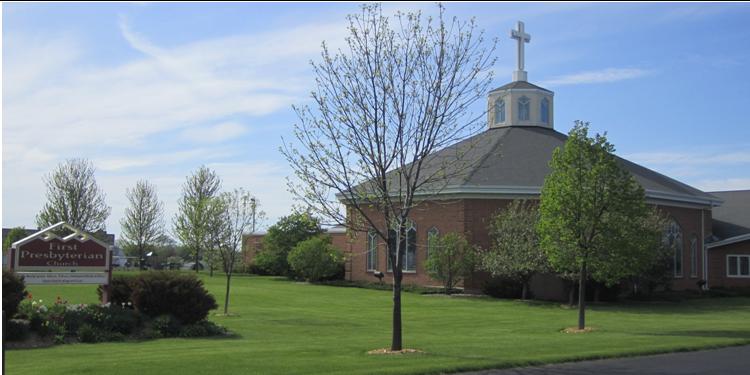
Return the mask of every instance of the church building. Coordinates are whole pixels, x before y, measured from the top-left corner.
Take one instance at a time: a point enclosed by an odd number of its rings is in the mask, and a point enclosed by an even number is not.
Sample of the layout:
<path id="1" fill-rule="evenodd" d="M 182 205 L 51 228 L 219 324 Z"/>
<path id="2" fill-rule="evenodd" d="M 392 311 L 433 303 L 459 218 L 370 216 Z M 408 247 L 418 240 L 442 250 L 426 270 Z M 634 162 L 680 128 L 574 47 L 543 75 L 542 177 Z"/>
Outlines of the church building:
<path id="1" fill-rule="evenodd" d="M 452 232 L 462 233 L 473 244 L 487 249 L 490 245 L 488 226 L 492 215 L 516 199 L 538 200 L 545 178 L 550 172 L 549 164 L 554 150 L 565 143 L 567 136 L 554 129 L 554 92 L 530 83 L 524 68 L 524 45 L 530 41 L 530 35 L 525 32 L 523 22 L 510 35 L 518 42 L 518 67 L 511 82 L 487 93 L 487 117 L 488 127 L 485 131 L 438 152 L 451 155 L 462 149 L 468 150 L 470 159 L 480 161 L 450 179 L 440 193 L 414 208 L 410 216 L 403 283 L 439 287 L 439 282 L 430 278 L 424 269 L 430 237 Z M 676 290 L 699 289 L 706 279 L 708 289 L 712 284 L 750 287 L 750 240 L 750 235 L 724 245 L 732 245 L 730 253 L 710 258 L 710 253 L 721 247 L 709 245 L 722 239 L 712 234 L 712 210 L 723 203 L 722 198 L 705 192 L 622 158 L 618 158 L 621 167 L 629 171 L 644 189 L 647 201 L 669 216 L 669 226 L 665 235 L 674 250 L 672 288 Z M 344 249 L 348 254 L 345 277 L 349 280 L 376 281 L 375 274 L 379 271 L 386 273 L 386 280 L 390 279 L 385 243 L 376 236 L 368 233 L 358 233 Z M 532 292 L 539 298 L 559 298 L 562 292 L 561 282 L 550 282 L 545 280 L 532 282 Z M 463 287 L 476 290 L 480 287 L 479 280 L 467 280 Z M 724 264 L 720 267 L 708 262 L 712 262 Z M 732 278 L 730 284 L 721 280 Z"/>

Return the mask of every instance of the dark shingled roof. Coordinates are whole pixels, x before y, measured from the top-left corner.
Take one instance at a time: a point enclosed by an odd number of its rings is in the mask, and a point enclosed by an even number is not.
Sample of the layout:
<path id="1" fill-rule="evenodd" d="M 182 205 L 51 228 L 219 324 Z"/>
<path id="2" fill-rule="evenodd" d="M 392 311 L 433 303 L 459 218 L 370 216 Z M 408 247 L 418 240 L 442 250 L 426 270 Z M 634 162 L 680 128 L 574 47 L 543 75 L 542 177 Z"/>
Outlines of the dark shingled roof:
<path id="1" fill-rule="evenodd" d="M 423 176 L 430 175 L 445 165 L 451 166 L 445 171 L 446 181 L 440 181 L 438 185 L 424 187 L 425 192 L 438 191 L 442 194 L 538 195 L 545 178 L 550 172 L 549 164 L 554 150 L 564 144 L 567 136 L 552 129 L 540 127 L 523 127 L 517 126 L 490 129 L 430 155 L 423 168 Z M 647 197 L 652 199 L 702 204 L 707 205 L 719 203 L 721 199 L 656 172 L 618 157 L 622 166 L 630 172 L 646 191 Z M 457 166 L 441 162 L 455 159 L 457 154 L 463 154 L 464 166 Z"/>
<path id="2" fill-rule="evenodd" d="M 722 239 L 724 239 L 750 233 L 750 190 L 739 190 L 737 191 L 725 191 L 711 192 L 711 194 L 720 198 L 725 201 L 721 206 L 713 208 L 712 212 L 713 224 L 713 234 Z"/>
<path id="3" fill-rule="evenodd" d="M 510 83 L 509 83 L 497 88 L 490 91 L 491 92 L 510 89 L 536 89 L 552 93 L 552 91 L 546 89 L 530 83 L 525 81 L 515 81 Z"/>

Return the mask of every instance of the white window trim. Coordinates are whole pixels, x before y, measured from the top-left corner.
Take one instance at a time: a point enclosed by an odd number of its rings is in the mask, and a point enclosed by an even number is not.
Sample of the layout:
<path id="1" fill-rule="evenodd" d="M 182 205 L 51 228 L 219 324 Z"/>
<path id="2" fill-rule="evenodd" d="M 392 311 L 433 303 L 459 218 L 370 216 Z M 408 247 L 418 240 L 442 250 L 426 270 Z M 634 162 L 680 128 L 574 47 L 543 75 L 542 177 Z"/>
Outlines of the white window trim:
<path id="1" fill-rule="evenodd" d="M 750 278 L 750 274 L 748 275 L 739 275 L 740 259 L 741 258 L 749 258 L 747 262 L 750 262 L 750 255 L 744 254 L 727 254 L 726 257 L 726 276 L 729 278 Z M 731 257 L 737 257 L 737 264 L 738 270 L 737 268 L 738 274 L 736 275 L 730 275 L 729 270 L 729 258 Z"/>
<path id="2" fill-rule="evenodd" d="M 366 272 L 374 273 L 377 268 L 378 259 L 377 258 L 377 236 L 374 231 L 370 231 L 367 235 L 367 245 L 366 268 Z M 370 269 L 370 260 L 369 262 L 370 257 L 374 258 L 374 267 Z M 370 240 L 374 240 L 374 251 L 373 251 Z"/>
<path id="3" fill-rule="evenodd" d="M 409 242 L 408 233 L 409 231 L 413 230 L 415 235 L 417 234 L 417 228 L 415 224 L 412 220 L 408 220 L 406 224 L 406 230 L 407 237 L 405 241 L 406 247 L 404 254 L 405 259 L 404 260 L 403 265 L 406 266 L 408 257 L 408 240 Z M 386 252 L 388 255 L 386 259 L 386 273 L 393 273 L 393 268 L 390 262 L 390 257 L 387 250 L 387 244 L 386 246 Z M 402 269 L 402 274 L 407 273 L 412 273 L 416 274 L 417 270 L 416 259 L 415 260 L 415 270 L 410 270 Z M 416 258 L 417 256 L 418 249 L 415 249 L 414 257 Z"/>

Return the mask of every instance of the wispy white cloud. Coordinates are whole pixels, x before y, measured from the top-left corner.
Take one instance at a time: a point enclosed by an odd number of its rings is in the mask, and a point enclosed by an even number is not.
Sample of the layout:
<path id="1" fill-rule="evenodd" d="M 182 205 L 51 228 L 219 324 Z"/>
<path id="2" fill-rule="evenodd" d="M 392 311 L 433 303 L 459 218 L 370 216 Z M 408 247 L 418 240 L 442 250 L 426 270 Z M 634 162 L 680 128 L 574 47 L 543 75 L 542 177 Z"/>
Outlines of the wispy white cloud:
<path id="1" fill-rule="evenodd" d="M 542 85 L 554 86 L 588 84 L 608 83 L 639 78 L 651 74 L 651 71 L 637 68 L 608 68 L 599 70 L 582 72 L 566 75 L 551 78 L 542 82 Z"/>
<path id="2" fill-rule="evenodd" d="M 219 124 L 197 128 L 191 128 L 184 130 L 181 134 L 182 139 L 197 143 L 216 143 L 232 139 L 247 132 L 247 128 L 241 124 L 234 122 L 225 122 Z"/>
<path id="3" fill-rule="evenodd" d="M 34 225 L 34 216 L 44 200 L 42 176 L 52 170 L 57 163 L 69 157 L 85 157 L 94 161 L 113 208 L 113 216 L 108 224 L 115 232 L 119 231 L 118 218 L 124 208 L 124 188 L 142 177 L 156 182 L 161 194 L 170 199 L 178 195 L 184 176 L 200 164 L 228 160 L 241 163 L 223 142 L 252 131 L 257 118 L 290 109 L 291 104 L 305 100 L 312 80 L 307 62 L 319 54 L 321 41 L 326 40 L 334 49 L 341 45 L 346 28 L 341 24 L 313 23 L 250 34 L 233 35 L 195 41 L 175 46 L 160 46 L 132 28 L 125 17 L 119 21 L 121 35 L 127 46 L 143 55 L 136 58 L 105 65 L 83 59 L 93 53 L 83 41 L 68 37 L 30 37 L 16 33 L 4 35 L 4 41 L 11 40 L 4 46 L 3 93 L 3 218 L 12 218 L 14 225 Z M 283 179 L 267 178 L 267 183 L 278 180 L 278 185 L 267 191 L 277 193 L 284 186 Z M 288 210 L 287 202 L 279 198 L 267 198 L 281 205 L 273 211 Z M 169 151 L 175 142 L 179 142 L 179 151 Z M 246 181 L 255 180 L 254 175 L 244 175 Z M 173 166 L 166 174 L 163 166 Z M 240 164 L 254 164 L 254 159 Z M 250 174 L 258 171 L 242 169 Z"/>

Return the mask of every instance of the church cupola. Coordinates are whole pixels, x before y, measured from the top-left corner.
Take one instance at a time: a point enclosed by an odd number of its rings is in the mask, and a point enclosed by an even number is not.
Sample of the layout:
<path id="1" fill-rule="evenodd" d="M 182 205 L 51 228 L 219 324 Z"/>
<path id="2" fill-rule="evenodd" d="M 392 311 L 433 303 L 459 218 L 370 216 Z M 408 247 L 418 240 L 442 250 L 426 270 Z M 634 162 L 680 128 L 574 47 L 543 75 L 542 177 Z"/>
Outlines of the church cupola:
<path id="1" fill-rule="evenodd" d="M 516 126 L 533 126 L 553 128 L 553 92 L 535 85 L 528 82 L 528 76 L 524 68 L 524 44 L 530 42 L 531 36 L 525 32 L 523 22 L 519 21 L 517 30 L 511 30 L 511 38 L 516 39 L 518 44 L 517 59 L 517 69 L 513 73 L 513 82 L 502 86 L 489 92 L 488 97 L 488 122 L 489 128 Z"/>

